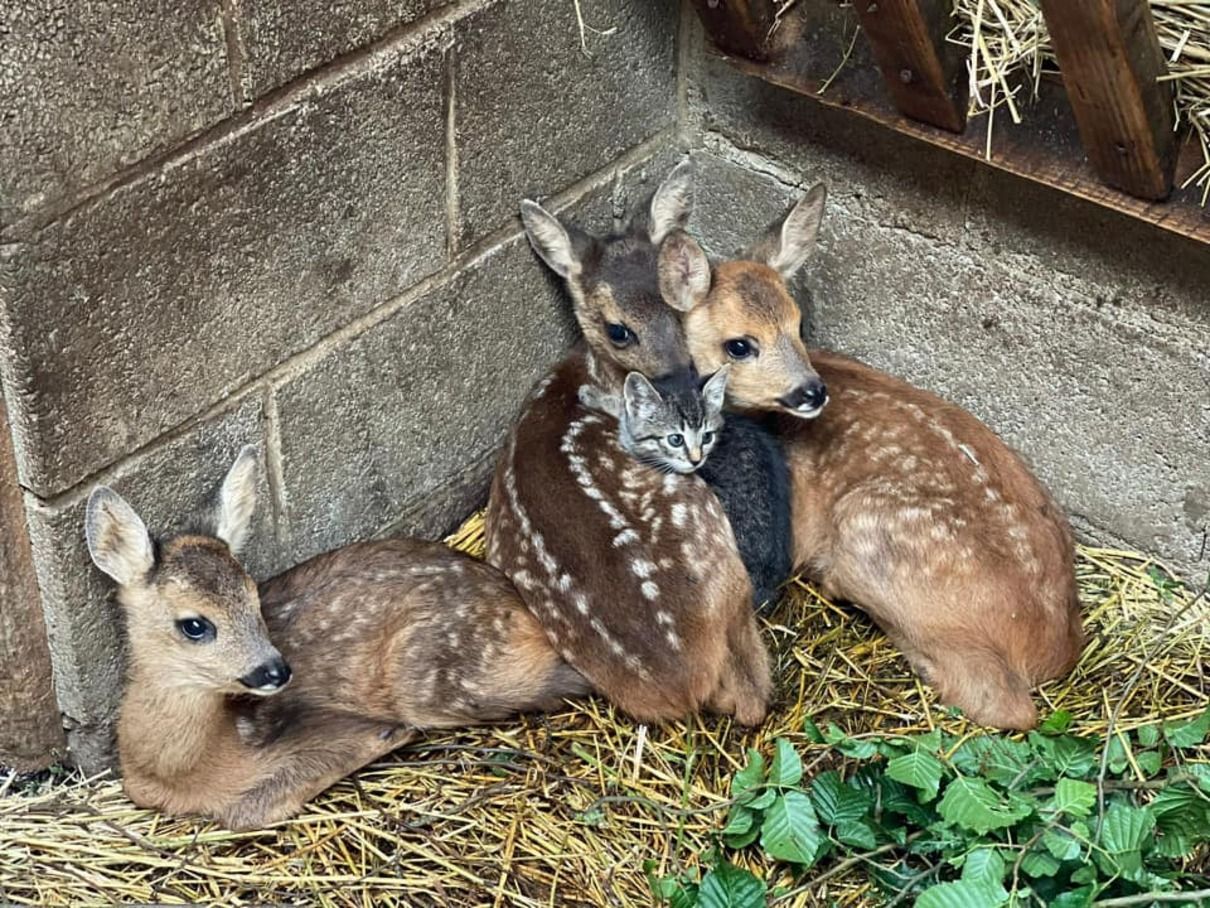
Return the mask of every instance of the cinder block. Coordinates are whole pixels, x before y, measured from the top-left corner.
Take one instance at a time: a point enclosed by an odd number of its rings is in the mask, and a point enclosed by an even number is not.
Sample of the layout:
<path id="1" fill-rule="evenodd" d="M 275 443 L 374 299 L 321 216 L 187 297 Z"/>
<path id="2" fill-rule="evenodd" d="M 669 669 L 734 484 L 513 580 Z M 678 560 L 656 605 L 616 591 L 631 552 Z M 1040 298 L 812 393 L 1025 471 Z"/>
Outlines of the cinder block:
<path id="1" fill-rule="evenodd" d="M 181 0 L 175 4 L 151 0 L 124 0 L 120 3 L 85 0 L 68 4 L 37 0 L 8 0 L 0 11 L 0 93 L 5 109 L 0 119 L 0 228 L 50 200 L 85 187 L 220 120 L 233 109 L 220 0 Z"/>
<path id="2" fill-rule="evenodd" d="M 245 49 L 247 88 L 252 97 L 257 97 L 305 72 L 380 38 L 393 29 L 406 24 L 452 0 L 292 0 L 286 4 L 278 0 L 241 0 L 237 14 Z"/>
<path id="3" fill-rule="evenodd" d="M 445 257 L 445 173 L 441 51 L 430 47 L 418 52 L 377 55 L 358 71 L 212 146 L 98 200 L 43 231 L 34 243 L 12 249 L 5 273 L 8 331 L 0 340 L 23 484 L 44 497 L 57 493 L 210 405 L 289 356 L 404 290 L 442 265 Z"/>
<path id="4" fill-rule="evenodd" d="M 574 4 L 566 0 L 504 0 L 464 19 L 457 25 L 455 93 L 461 237 L 466 243 L 504 225 L 515 213 L 518 198 L 547 196 L 608 164 L 624 151 L 672 124 L 675 98 L 675 38 L 678 7 L 676 3 L 652 3 L 645 0 L 602 0 L 581 5 L 587 26 L 610 33 L 585 30 L 583 48 Z"/>
<path id="5" fill-rule="evenodd" d="M 372 536 L 486 457 L 500 444 L 531 385 L 564 351 L 572 337 L 570 310 L 521 235 L 492 250 L 447 285 L 409 303 L 385 321 L 333 351 L 309 371 L 286 382 L 277 391 L 292 560 L 297 561 L 351 540 Z M 451 525 L 466 513 L 446 512 L 427 516 L 428 526 Z"/>
<path id="6" fill-rule="evenodd" d="M 113 583 L 91 564 L 84 539 L 84 516 L 88 489 L 67 502 L 49 506 L 27 494 L 27 513 L 54 668 L 56 692 L 68 734 L 72 760 L 90 772 L 106 767 L 113 757 L 112 723 L 119 699 L 122 675 L 121 614 L 113 595 Z M 260 394 L 126 465 L 106 482 L 129 501 L 154 534 L 179 532 L 202 513 L 243 444 L 263 444 L 261 398 Z M 281 569 L 269 491 L 263 468 L 257 512 L 245 562 L 259 580 Z"/>
<path id="7" fill-rule="evenodd" d="M 749 158 L 748 148 L 758 150 L 754 159 L 740 161 L 750 168 L 761 166 L 761 157 L 771 159 L 803 188 L 823 180 L 829 189 L 829 218 L 848 216 L 957 244 L 963 236 L 963 209 L 973 172 L 979 164 L 869 123 L 845 111 L 826 108 L 811 100 L 740 73 L 715 55 L 707 54 L 696 71 L 693 96 L 702 124 L 706 147 L 716 145 L 740 158 Z M 726 216 L 731 213 L 725 202 L 715 202 Z"/>
<path id="8" fill-rule="evenodd" d="M 1144 551 L 1158 553 L 1190 572 L 1205 572 L 1206 562 L 1198 563 L 1206 517 L 1206 451 L 1210 449 L 1210 362 L 1116 320 L 1113 314 L 1075 303 L 1043 282 L 1024 277 L 1013 278 L 966 251 L 859 221 L 832 221 L 829 240 L 808 277 L 815 293 L 817 344 L 846 352 L 961 404 L 987 422 L 1025 455 L 1065 507 L 1088 524 L 1102 527 Z"/>

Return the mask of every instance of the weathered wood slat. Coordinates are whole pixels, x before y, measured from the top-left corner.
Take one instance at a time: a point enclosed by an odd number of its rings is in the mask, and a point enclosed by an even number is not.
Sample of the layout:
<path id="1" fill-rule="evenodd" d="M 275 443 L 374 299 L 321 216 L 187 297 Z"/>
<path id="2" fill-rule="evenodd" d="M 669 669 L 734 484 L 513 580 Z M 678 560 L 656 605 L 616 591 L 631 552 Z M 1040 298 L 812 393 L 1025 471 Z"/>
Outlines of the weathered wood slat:
<path id="1" fill-rule="evenodd" d="M 1176 155 L 1171 84 L 1156 79 L 1167 71 L 1147 0 L 1042 0 L 1043 12 L 1085 150 L 1095 170 L 1106 183 L 1143 199 L 1165 199 L 1172 190 Z"/>
<path id="2" fill-rule="evenodd" d="M 694 5 L 707 32 L 717 47 L 724 52 L 752 60 L 762 61 L 768 58 L 767 42 L 775 23 L 775 4 L 769 0 L 693 0 Z"/>
<path id="3" fill-rule="evenodd" d="M 17 481 L 16 466 L 4 401 L 0 398 L 0 764 L 19 769 L 42 768 L 63 748 L 63 733 L 52 683 L 51 665 L 38 586 L 35 575 L 22 495 Z"/>
<path id="4" fill-rule="evenodd" d="M 955 49 L 945 43 L 944 37 L 949 26 L 952 0 L 856 0 L 855 7 L 886 85 L 897 107 L 905 116 L 954 132 L 963 132 L 966 120 L 966 84 Z"/>

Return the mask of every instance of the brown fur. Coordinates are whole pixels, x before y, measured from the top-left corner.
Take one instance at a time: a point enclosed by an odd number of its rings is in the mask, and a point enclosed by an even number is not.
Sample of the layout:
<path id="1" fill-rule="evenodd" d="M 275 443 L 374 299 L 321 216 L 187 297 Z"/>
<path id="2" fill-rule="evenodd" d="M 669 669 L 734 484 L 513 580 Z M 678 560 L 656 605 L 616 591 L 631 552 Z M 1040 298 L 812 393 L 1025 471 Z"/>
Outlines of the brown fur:
<path id="1" fill-rule="evenodd" d="M 685 317 L 686 332 L 695 364 L 705 373 L 731 361 L 728 400 L 741 409 L 776 411 L 794 485 L 794 541 L 797 565 L 813 574 L 833 595 L 856 602 L 882 626 L 946 703 L 957 705 L 979 723 L 1013 729 L 1033 728 L 1038 718 L 1030 687 L 1068 672 L 1078 658 L 1084 641 L 1073 569 L 1073 543 L 1065 517 L 1027 467 L 990 429 L 963 409 L 855 361 L 826 351 L 807 352 L 800 339 L 800 313 L 777 271 L 757 261 L 719 263 L 710 290 Z M 832 402 L 813 421 L 796 417 L 778 401 L 816 374 L 825 382 Z M 762 355 L 739 363 L 728 357 L 723 344 L 734 337 L 756 338 Z"/>
<path id="2" fill-rule="evenodd" d="M 233 829 L 255 828 L 295 814 L 311 796 L 411 738 L 415 730 L 494 721 L 520 711 L 551 709 L 587 691 L 587 683 L 550 648 L 539 625 L 498 570 L 439 545 L 403 539 L 357 544 L 320 556 L 263 584 L 259 591 L 223 541 L 203 534 L 168 539 L 149 568 L 138 539 L 146 530 L 127 505 L 106 489 L 90 507 L 90 547 L 99 566 L 123 578 L 118 594 L 127 616 L 130 659 L 119 723 L 119 754 L 127 793 L 138 805 L 213 817 Z M 293 667 L 294 679 L 277 693 L 255 697 L 237 680 L 279 653 Z M 182 618 L 205 618 L 215 627 L 214 640 L 200 644 L 186 639 L 175 623 Z M 120 561 L 125 552 L 137 553 L 134 562 Z"/>
<path id="3" fill-rule="evenodd" d="M 561 655 L 619 707 L 642 720 L 678 719 L 705 706 L 734 716 L 750 725 L 763 720 L 772 687 L 767 656 L 750 608 L 750 586 L 728 521 L 712 491 L 696 476 L 666 476 L 631 459 L 618 445 L 616 421 L 580 406 L 579 388 L 590 383 L 608 392 L 620 393 L 626 372 L 637 371 L 651 377 L 687 369 L 690 362 L 678 313 L 661 301 L 656 243 L 683 224 L 688 212 L 688 171 L 680 166 L 658 189 L 623 234 L 600 240 L 562 223 L 532 202 L 522 203 L 522 216 L 535 251 L 565 280 L 586 343 L 537 386 L 514 428 L 494 476 L 487 520 L 488 560 L 507 573 Z M 619 345 L 609 336 L 608 325 L 626 325 L 630 339 Z M 709 272 L 692 268 L 684 277 L 705 280 Z"/>

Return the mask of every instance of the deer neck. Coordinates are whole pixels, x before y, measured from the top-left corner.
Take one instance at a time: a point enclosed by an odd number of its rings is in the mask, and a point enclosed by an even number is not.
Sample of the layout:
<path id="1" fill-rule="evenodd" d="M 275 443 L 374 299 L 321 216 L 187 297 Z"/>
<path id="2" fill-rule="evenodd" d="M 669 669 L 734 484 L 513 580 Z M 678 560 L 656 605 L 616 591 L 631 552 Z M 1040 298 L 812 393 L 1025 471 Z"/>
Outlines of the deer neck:
<path id="1" fill-rule="evenodd" d="M 626 376 L 626 371 L 594 351 L 590 348 L 586 348 L 585 359 L 585 364 L 588 380 L 601 389 L 610 393 L 621 394 L 623 390 Z"/>
<path id="2" fill-rule="evenodd" d="M 129 773 L 131 768 L 166 781 L 177 779 L 192 772 L 219 748 L 238 743 L 235 715 L 224 694 L 185 687 L 175 688 L 141 678 L 136 673 L 129 681 L 119 720 L 119 748 L 124 769 Z"/>

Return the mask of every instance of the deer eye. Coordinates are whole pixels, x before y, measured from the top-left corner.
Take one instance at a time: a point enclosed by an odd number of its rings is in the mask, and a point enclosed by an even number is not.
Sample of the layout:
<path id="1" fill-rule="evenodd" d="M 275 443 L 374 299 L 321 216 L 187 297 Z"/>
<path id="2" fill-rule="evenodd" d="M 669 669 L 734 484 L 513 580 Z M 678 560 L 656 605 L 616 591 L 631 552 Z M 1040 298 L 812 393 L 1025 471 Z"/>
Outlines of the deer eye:
<path id="1" fill-rule="evenodd" d="M 176 621 L 176 626 L 183 636 L 190 641 L 198 642 L 213 640 L 215 636 L 215 628 L 211 622 L 203 618 L 187 618 Z"/>
<path id="2" fill-rule="evenodd" d="M 684 437 L 678 433 L 674 433 L 667 436 L 667 442 L 674 447 L 681 447 L 684 443 Z"/>
<path id="3" fill-rule="evenodd" d="M 756 354 L 756 350 L 754 344 L 746 338 L 736 338 L 724 342 L 723 346 L 725 351 L 732 359 L 739 360 L 750 358 Z"/>
<path id="4" fill-rule="evenodd" d="M 610 341 L 615 347 L 622 348 L 629 346 L 635 339 L 634 332 L 625 325 L 617 323 L 606 323 L 606 330 Z"/>

